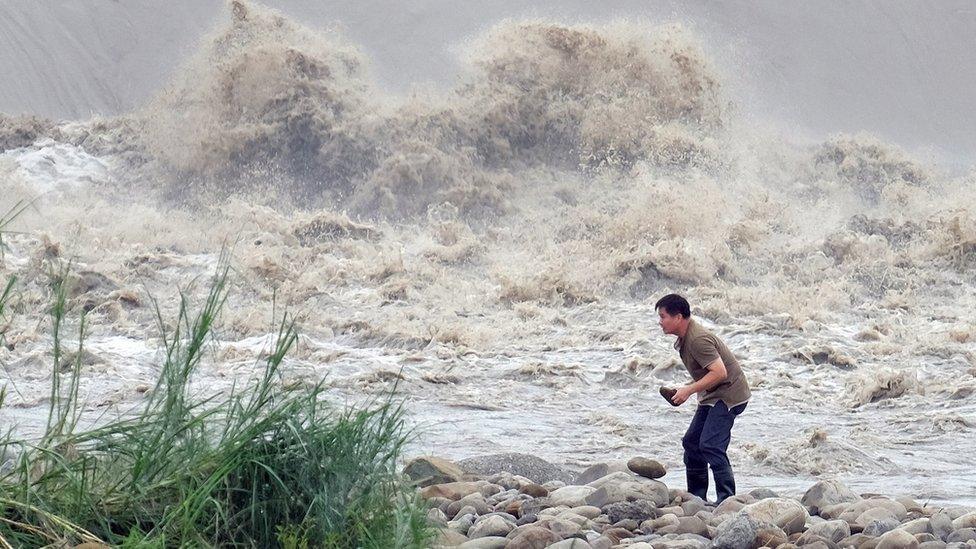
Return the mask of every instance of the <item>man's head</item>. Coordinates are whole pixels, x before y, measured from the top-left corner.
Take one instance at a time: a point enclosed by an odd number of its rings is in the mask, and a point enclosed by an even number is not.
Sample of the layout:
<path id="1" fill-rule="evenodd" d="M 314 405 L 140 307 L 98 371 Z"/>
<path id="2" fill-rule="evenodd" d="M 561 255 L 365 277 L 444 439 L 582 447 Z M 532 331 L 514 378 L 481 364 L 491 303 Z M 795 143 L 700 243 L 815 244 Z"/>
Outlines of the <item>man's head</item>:
<path id="1" fill-rule="evenodd" d="M 691 315 L 689 302 L 683 297 L 676 294 L 670 294 L 663 297 L 655 303 L 655 308 L 658 313 L 659 319 L 659 323 L 664 333 L 681 336 L 685 333 Z"/>

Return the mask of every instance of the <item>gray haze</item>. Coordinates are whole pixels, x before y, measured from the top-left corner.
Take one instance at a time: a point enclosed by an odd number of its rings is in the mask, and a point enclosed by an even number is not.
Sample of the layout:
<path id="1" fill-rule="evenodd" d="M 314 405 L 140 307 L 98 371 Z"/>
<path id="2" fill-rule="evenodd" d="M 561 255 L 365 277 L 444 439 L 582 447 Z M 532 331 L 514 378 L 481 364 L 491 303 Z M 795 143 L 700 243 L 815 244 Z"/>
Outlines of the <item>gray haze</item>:
<path id="1" fill-rule="evenodd" d="M 360 2 L 274 0 L 266 3 L 313 27 L 338 27 L 372 59 L 377 80 L 393 92 L 405 92 L 418 83 L 449 85 L 457 75 L 456 49 L 469 37 L 504 18 L 535 16 L 570 22 L 622 18 L 654 22 L 679 21 L 694 28 L 703 39 L 745 121 L 783 130 L 794 137 L 818 139 L 833 132 L 871 132 L 917 152 L 930 153 L 943 160 L 968 166 L 976 156 L 976 110 L 972 106 L 972 92 L 976 87 L 976 3 L 960 0 L 926 3 L 903 1 L 826 2 L 623 0 L 604 5 L 578 0 L 536 3 L 533 7 L 516 0 L 498 0 L 464 3 L 433 0 L 402 2 L 367 0 Z M 0 10 L 0 113 L 28 113 L 62 119 L 123 112 L 138 106 L 162 86 L 182 60 L 193 52 L 206 32 L 226 15 L 220 0 L 157 2 L 147 0 L 71 2 L 41 0 L 34 2 L 6 2 Z"/>

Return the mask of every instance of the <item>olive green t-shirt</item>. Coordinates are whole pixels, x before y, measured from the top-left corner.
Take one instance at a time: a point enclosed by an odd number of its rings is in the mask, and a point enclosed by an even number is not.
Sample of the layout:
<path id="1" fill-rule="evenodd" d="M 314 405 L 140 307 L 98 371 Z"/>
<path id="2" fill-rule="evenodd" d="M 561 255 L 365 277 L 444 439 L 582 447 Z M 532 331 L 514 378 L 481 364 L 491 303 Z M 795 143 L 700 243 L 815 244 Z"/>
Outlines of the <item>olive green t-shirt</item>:
<path id="1" fill-rule="evenodd" d="M 720 339 L 691 319 L 684 338 L 678 338 L 675 345 L 686 368 L 696 382 L 708 373 L 707 366 L 720 357 L 726 368 L 727 378 L 710 390 L 702 391 L 697 394 L 699 405 L 711 406 L 722 400 L 729 409 L 750 400 L 751 392 L 746 378 L 743 374 L 738 360 Z"/>

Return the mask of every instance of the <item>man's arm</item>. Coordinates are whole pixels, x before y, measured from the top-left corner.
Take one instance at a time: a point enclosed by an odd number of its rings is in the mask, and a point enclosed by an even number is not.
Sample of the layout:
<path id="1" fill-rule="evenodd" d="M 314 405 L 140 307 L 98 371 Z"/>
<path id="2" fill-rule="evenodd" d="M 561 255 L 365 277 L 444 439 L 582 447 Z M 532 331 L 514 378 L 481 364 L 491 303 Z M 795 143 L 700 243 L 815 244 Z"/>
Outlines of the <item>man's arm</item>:
<path id="1" fill-rule="evenodd" d="M 713 388 L 727 378 L 727 372 L 725 364 L 720 357 L 705 367 L 709 372 L 700 379 L 694 382 L 679 388 L 676 393 L 672 398 L 672 402 L 679 405 L 685 402 L 693 394 Z"/>

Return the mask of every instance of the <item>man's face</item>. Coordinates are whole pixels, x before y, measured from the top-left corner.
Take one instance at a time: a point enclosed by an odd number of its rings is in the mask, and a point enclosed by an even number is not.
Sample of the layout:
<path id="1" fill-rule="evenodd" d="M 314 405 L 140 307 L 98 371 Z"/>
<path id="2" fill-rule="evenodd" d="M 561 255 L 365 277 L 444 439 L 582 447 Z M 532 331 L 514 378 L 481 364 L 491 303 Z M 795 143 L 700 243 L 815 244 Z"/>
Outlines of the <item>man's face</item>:
<path id="1" fill-rule="evenodd" d="M 678 335 L 679 333 L 678 329 L 679 325 L 684 318 L 679 314 L 671 316 L 663 307 L 658 309 L 659 320 L 659 324 L 665 334 Z"/>

